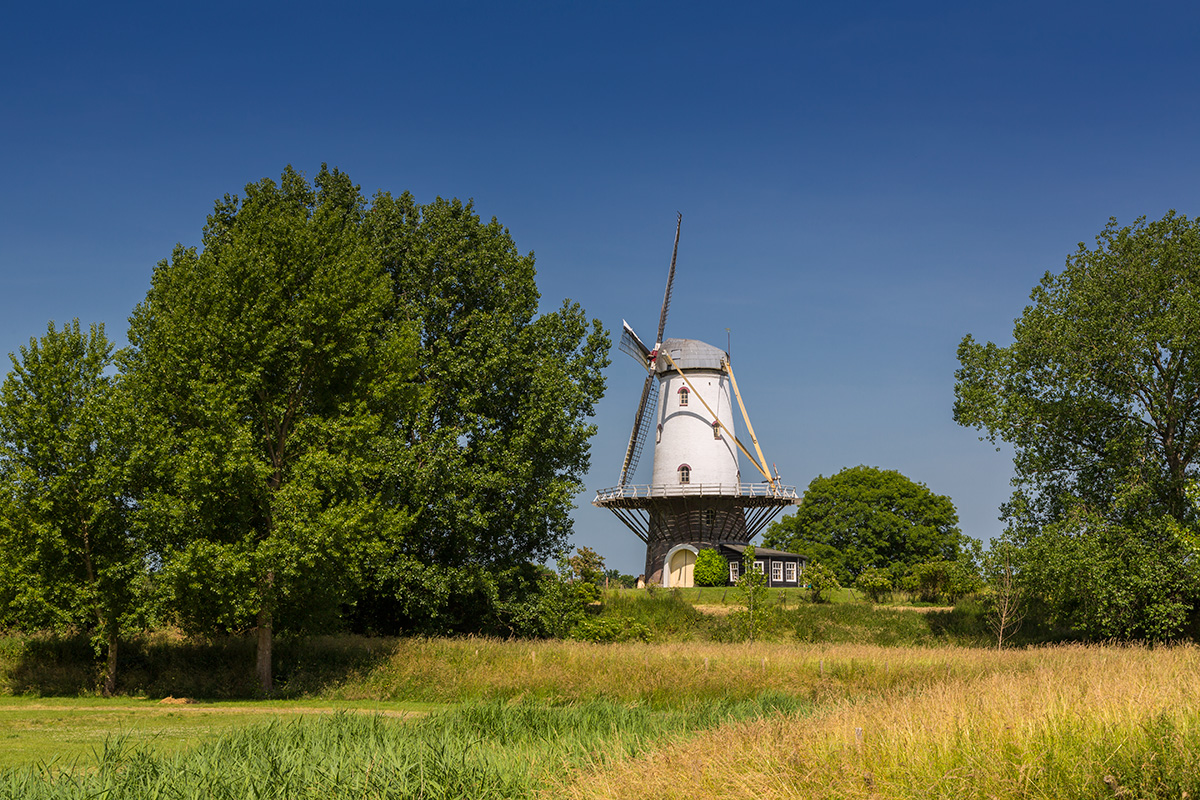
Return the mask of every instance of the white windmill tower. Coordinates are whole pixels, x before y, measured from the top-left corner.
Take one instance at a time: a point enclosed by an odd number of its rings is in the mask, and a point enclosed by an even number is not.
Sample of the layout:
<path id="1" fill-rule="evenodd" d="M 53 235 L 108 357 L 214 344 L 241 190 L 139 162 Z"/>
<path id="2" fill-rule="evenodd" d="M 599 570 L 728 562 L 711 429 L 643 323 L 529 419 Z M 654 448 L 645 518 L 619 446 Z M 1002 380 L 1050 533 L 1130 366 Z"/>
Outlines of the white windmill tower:
<path id="1" fill-rule="evenodd" d="M 726 352 L 696 339 L 663 339 L 675 271 L 681 221 L 680 214 L 655 345 L 648 348 L 625 322 L 619 348 L 639 362 L 648 371 L 617 486 L 599 491 L 592 504 L 609 509 L 647 545 L 645 573 L 647 583 L 674 586 L 691 585 L 691 567 L 700 548 L 722 545 L 744 546 L 784 508 L 798 502 L 795 487 L 780 485 L 777 474 L 772 476 L 753 431 Z M 650 485 L 631 484 L 645 441 L 653 435 L 655 457 Z M 751 453 L 734 433 L 733 401 L 735 397 L 755 452 Z M 739 464 L 739 452 L 752 463 L 756 482 L 743 482 Z"/>

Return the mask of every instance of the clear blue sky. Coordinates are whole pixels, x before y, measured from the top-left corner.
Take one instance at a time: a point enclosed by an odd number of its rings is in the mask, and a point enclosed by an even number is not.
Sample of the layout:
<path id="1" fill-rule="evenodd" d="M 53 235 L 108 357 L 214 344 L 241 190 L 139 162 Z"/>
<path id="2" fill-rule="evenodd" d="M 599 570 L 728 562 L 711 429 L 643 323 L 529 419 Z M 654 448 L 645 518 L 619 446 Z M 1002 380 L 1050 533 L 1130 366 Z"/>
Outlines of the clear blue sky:
<path id="1" fill-rule="evenodd" d="M 545 308 L 570 296 L 615 332 L 624 318 L 652 337 L 668 264 L 676 211 L 685 214 L 669 334 L 723 344 L 730 328 L 734 366 L 767 458 L 796 485 L 859 463 L 898 470 L 955 500 L 965 533 L 986 540 L 1000 532 L 996 507 L 1008 496 L 1011 461 L 951 421 L 956 346 L 965 333 L 1005 343 L 1033 285 L 1082 241 L 1090 243 L 1108 219 L 1200 213 L 1200 9 L 1186 3 L 755 3 L 376 3 L 345 10 L 332 5 L 209 2 L 201 4 L 25 4 L 6 10 L 0 38 L 0 143 L 6 164 L 0 198 L 0 352 L 14 351 L 53 321 L 103 322 L 119 342 L 154 267 L 179 242 L 195 245 L 214 199 L 292 164 L 312 176 L 324 161 L 345 171 L 365 189 L 467 198 L 510 228 L 521 250 L 535 250 Z M 593 445 L 593 469 L 576 514 L 576 544 L 591 545 L 622 571 L 641 572 L 644 549 L 611 515 L 588 504 L 595 489 L 615 484 L 643 372 L 616 351 Z"/>

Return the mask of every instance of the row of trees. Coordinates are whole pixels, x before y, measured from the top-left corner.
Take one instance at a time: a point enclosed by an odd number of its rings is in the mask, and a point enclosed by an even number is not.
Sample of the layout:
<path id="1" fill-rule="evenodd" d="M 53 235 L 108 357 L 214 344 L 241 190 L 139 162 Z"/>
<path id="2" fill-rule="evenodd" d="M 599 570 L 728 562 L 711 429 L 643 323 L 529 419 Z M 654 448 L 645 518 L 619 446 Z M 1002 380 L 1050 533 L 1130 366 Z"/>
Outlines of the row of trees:
<path id="1" fill-rule="evenodd" d="M 265 179 L 215 203 L 198 249 L 180 246 L 154 269 L 151 287 L 130 318 L 129 346 L 116 352 L 101 327 L 55 326 L 19 350 L 0 397 L 0 622 L 30 628 L 86 626 L 108 652 L 107 689 L 115 685 L 119 636 L 158 615 L 192 632 L 257 630 L 257 673 L 264 692 L 272 690 L 271 647 L 275 630 L 303 630 L 343 622 L 374 630 L 421 626 L 451 631 L 469 617 L 472 625 L 515 625 L 524 612 L 507 604 L 544 578 L 530 565 L 563 550 L 571 529 L 570 508 L 588 464 L 589 418 L 601 393 L 609 343 L 606 333 L 574 303 L 539 315 L 533 254 L 521 254 L 503 226 L 482 222 L 469 203 L 439 199 L 422 206 L 409 195 L 378 194 L 368 203 L 346 174 L 323 167 L 312 184 L 289 166 L 278 183 Z"/>

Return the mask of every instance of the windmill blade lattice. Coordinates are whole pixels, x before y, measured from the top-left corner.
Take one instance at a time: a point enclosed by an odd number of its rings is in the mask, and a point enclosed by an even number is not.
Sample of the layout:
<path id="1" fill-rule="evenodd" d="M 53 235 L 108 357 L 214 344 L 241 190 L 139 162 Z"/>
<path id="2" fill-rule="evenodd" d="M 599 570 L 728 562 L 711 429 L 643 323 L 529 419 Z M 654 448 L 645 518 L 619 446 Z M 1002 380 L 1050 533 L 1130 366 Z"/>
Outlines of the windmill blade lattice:
<path id="1" fill-rule="evenodd" d="M 635 473 L 657 404 L 658 382 L 657 377 L 652 373 L 646 378 L 622 468 L 619 486 L 625 486 L 628 478 Z"/>
<path id="2" fill-rule="evenodd" d="M 682 217 L 680 212 L 677 221 L 677 229 L 674 242 L 673 251 L 664 297 L 657 334 L 656 345 L 660 345 L 663 341 L 666 320 L 668 314 L 675 271 Z"/>

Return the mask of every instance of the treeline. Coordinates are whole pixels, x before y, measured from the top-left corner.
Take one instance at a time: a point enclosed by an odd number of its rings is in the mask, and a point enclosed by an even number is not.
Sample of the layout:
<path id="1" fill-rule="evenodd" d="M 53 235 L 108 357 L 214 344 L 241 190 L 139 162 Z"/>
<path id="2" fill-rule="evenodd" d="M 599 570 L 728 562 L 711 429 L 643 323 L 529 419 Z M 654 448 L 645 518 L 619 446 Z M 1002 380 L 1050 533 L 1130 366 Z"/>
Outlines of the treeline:
<path id="1" fill-rule="evenodd" d="M 257 631 L 257 681 L 271 692 L 273 633 L 323 630 L 538 633 L 546 618 L 545 571 L 532 566 L 563 550 L 571 530 L 570 505 L 587 469 L 594 403 L 601 397 L 609 343 L 605 330 L 575 303 L 539 315 L 533 254 L 520 254 L 507 230 L 456 199 L 417 204 L 411 195 L 378 194 L 368 201 L 346 174 L 323 166 L 312 184 L 289 166 L 278 183 L 266 178 L 218 201 L 204 228 L 201 248 L 178 247 L 154 269 L 150 290 L 129 318 L 128 347 L 116 350 L 101 326 L 54 325 L 15 354 L 0 399 L 0 625 L 23 629 L 87 629 L 107 657 L 106 690 L 115 687 L 119 640 L 129 632 L 170 624 L 194 634 Z"/>
<path id="2" fill-rule="evenodd" d="M 1112 219 L 1090 248 L 1081 242 L 1060 273 L 1046 273 L 1014 327 L 1012 344 L 1003 347 L 966 336 L 958 348 L 954 418 L 991 443 L 1007 442 L 1014 450 L 1014 493 L 1000 511 L 1007 530 L 986 550 L 960 533 L 951 501 L 893 472 L 858 466 L 812 482 L 797 513 L 768 529 L 765 544 L 806 554 L 817 567 L 807 574 L 812 582 L 851 585 L 879 599 L 896 590 L 948 601 L 977 592 L 996 621 L 1000 640 L 1024 619 L 1082 640 L 1165 641 L 1200 637 L 1200 282 L 1200 223 L 1171 211 L 1162 220 L 1121 227 Z"/>

